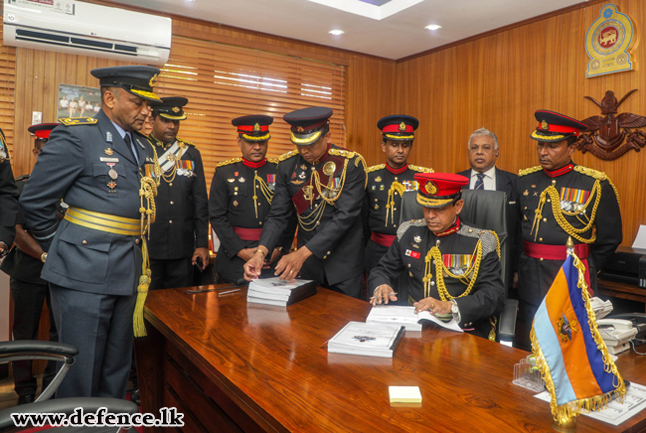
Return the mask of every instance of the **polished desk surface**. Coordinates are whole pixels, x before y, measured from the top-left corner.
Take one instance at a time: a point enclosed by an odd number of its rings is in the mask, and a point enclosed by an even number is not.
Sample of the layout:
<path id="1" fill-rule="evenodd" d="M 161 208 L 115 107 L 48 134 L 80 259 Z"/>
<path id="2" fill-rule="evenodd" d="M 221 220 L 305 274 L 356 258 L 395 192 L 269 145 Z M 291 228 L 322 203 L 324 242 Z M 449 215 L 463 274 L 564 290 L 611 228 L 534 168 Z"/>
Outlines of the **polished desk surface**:
<path id="1" fill-rule="evenodd" d="M 237 292 L 220 295 L 216 292 L 188 295 L 181 289 L 158 290 L 147 294 L 145 317 L 169 342 L 178 346 L 208 378 L 220 384 L 227 395 L 267 431 L 294 432 L 359 432 L 376 431 L 399 432 L 554 432 L 549 405 L 533 397 L 533 392 L 512 384 L 513 366 L 528 353 L 476 337 L 444 330 L 432 324 L 425 325 L 423 332 L 408 332 L 391 359 L 326 353 L 325 343 L 349 321 L 364 321 L 370 309 L 370 304 L 320 288 L 317 295 L 285 308 L 246 303 L 246 287 Z M 646 411 L 616 427 L 582 416 L 578 417 L 578 432 L 634 432 L 646 429 Z M 424 398 L 421 407 L 390 407 L 387 387 L 392 385 L 418 385 Z M 617 364 L 624 378 L 639 383 L 646 383 L 646 358 L 622 353 Z"/>

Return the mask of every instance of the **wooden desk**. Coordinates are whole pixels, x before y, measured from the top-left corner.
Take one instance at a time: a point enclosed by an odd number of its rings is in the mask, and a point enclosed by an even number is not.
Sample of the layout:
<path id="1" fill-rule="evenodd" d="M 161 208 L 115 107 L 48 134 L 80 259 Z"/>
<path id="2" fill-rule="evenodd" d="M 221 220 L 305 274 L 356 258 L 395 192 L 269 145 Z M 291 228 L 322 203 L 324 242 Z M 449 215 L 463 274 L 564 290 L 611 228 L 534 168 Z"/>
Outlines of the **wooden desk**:
<path id="1" fill-rule="evenodd" d="M 322 289 L 317 295 L 285 309 L 246 303 L 246 289 L 219 297 L 217 292 L 187 295 L 180 288 L 149 292 L 145 313 L 148 337 L 136 341 L 136 351 L 143 412 L 157 413 L 158 407 L 175 406 L 185 414 L 185 432 L 362 432 L 553 432 L 549 405 L 534 398 L 532 392 L 512 384 L 513 365 L 528 353 L 479 338 L 439 329 L 431 324 L 420 333 L 407 333 L 392 359 L 329 354 L 322 345 L 350 320 L 364 321 L 370 304 Z M 583 416 L 578 417 L 578 432 L 634 432 L 646 430 L 646 411 L 616 428 Z M 390 407 L 388 395 L 388 385 L 419 385 L 423 396 L 422 407 Z M 621 354 L 618 368 L 625 378 L 640 383 L 646 383 L 646 358 Z"/>
<path id="2" fill-rule="evenodd" d="M 598 294 L 605 296 L 615 297 L 645 303 L 645 312 L 646 310 L 646 289 L 630 284 L 606 280 L 599 278 L 597 284 Z"/>

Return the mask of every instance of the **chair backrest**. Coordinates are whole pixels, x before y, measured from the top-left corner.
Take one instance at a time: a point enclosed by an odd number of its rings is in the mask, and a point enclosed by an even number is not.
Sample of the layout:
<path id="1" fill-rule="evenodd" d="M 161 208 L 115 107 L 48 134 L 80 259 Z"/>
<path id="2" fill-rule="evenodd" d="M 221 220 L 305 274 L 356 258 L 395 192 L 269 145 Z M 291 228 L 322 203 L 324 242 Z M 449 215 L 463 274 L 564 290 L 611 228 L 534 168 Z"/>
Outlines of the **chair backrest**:
<path id="1" fill-rule="evenodd" d="M 508 211 L 507 212 L 508 202 L 506 193 L 501 191 L 484 191 L 462 190 L 462 198 L 465 203 L 459 217 L 463 223 L 479 228 L 495 231 L 498 236 L 501 248 L 502 276 L 506 298 L 513 279 L 511 263 L 508 227 L 507 221 Z M 410 191 L 403 194 L 401 206 L 400 223 L 413 219 L 423 218 L 422 206 L 416 200 L 417 191 Z"/>

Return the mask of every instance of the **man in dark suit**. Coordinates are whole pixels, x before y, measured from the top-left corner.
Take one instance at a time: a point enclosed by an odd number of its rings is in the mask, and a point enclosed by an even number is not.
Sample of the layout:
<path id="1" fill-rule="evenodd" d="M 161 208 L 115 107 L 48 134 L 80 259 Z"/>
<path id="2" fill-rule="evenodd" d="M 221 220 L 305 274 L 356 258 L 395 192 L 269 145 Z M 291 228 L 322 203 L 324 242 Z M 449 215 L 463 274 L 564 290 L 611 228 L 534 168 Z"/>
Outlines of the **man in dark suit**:
<path id="1" fill-rule="evenodd" d="M 520 232 L 517 185 L 518 175 L 497 168 L 495 164 L 499 153 L 498 137 L 493 133 L 485 128 L 480 128 L 472 133 L 469 139 L 467 152 L 471 169 L 457 173 L 468 178 L 470 183 L 462 188 L 464 189 L 501 191 L 506 193 L 509 206 L 507 215 L 511 263 L 508 269 L 514 273 L 514 288 L 517 284 L 517 251 L 520 251 Z"/>
<path id="2" fill-rule="evenodd" d="M 45 252 L 42 278 L 50 283 L 51 301 L 60 341 L 76 346 L 80 351 L 75 364 L 58 389 L 57 397 L 76 397 L 91 396 L 124 398 L 130 369 L 133 338 L 133 311 L 135 336 L 144 335 L 142 311 L 150 277 L 144 232 L 154 218 L 152 201 L 156 192 L 156 180 L 160 173 L 152 145 L 139 131 L 150 113 L 149 102 L 160 100 L 152 91 L 159 69 L 146 66 L 120 66 L 91 70 L 92 75 L 100 79 L 102 108 L 95 118 L 77 118 L 61 119 L 62 125 L 52 131 L 48 145 L 43 148 L 20 200 L 27 224 Z M 61 197 L 70 207 L 59 225 L 56 208 Z"/>
<path id="3" fill-rule="evenodd" d="M 9 159 L 9 153 L 4 134 L 0 129 L 0 258 L 4 257 L 8 252 L 14 240 L 15 232 L 15 223 L 18 210 L 18 190 L 15 184 L 11 165 Z"/>
<path id="4" fill-rule="evenodd" d="M 40 278 L 43 266 L 44 251 L 31 235 L 25 222 L 23 212 L 19 210 L 16 220 L 16 231 L 15 244 L 8 255 L 0 265 L 0 269 L 10 276 L 10 285 L 14 309 L 12 332 L 14 340 L 37 340 L 42 309 L 45 301 L 49 310 L 49 341 L 59 341 L 52 312 L 48 283 Z M 18 405 L 34 402 L 38 386 L 36 378 L 32 375 L 32 361 L 27 360 L 12 362 L 15 390 L 19 397 Z M 38 157 L 52 130 L 56 127 L 59 123 L 46 123 L 29 126 L 28 130 L 35 135 L 33 154 Z M 42 389 L 45 390 L 56 374 L 56 361 L 48 361 L 43 375 Z M 22 192 L 30 176 L 24 175 L 15 179 L 18 190 Z M 59 218 L 63 218 L 59 211 Z"/>
<path id="5" fill-rule="evenodd" d="M 282 257 L 276 267 L 276 275 L 283 279 L 292 279 L 298 276 L 316 281 L 318 285 L 358 298 L 360 294 L 364 260 L 361 212 L 366 181 L 366 164 L 358 153 L 330 144 L 329 119 L 332 115 L 332 109 L 325 107 L 309 107 L 286 114 L 283 119 L 291 125 L 291 140 L 298 148 L 279 157 L 278 173 L 272 207 L 262 232 L 258 247 L 251 258 L 244 266 L 246 279 L 252 280 L 260 274 L 265 258 L 278 244 L 294 212 L 298 220 L 297 250 Z"/>
<path id="6" fill-rule="evenodd" d="M 152 278 L 150 290 L 166 288 L 188 287 L 193 285 L 193 265 L 202 272 L 209 262 L 208 243 L 208 201 L 203 164 L 199 150 L 191 143 L 178 138 L 180 122 L 187 118 L 183 108 L 189 101 L 183 97 L 164 97 L 161 104 L 152 105 L 153 129 L 149 137 L 154 144 L 162 174 L 156 200 L 157 214 L 156 222 L 152 225 L 148 245 Z"/>

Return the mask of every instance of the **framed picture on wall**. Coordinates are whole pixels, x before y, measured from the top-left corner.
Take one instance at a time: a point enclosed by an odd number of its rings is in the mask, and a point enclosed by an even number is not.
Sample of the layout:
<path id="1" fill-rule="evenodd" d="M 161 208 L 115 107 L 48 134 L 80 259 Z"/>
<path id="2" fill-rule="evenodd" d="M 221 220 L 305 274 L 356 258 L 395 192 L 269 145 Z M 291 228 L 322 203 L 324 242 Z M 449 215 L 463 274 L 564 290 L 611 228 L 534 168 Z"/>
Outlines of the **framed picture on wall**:
<path id="1" fill-rule="evenodd" d="M 63 84 L 59 84 L 59 91 L 57 113 L 57 119 L 73 117 L 95 117 L 99 111 L 101 98 L 100 89 L 92 87 Z"/>

